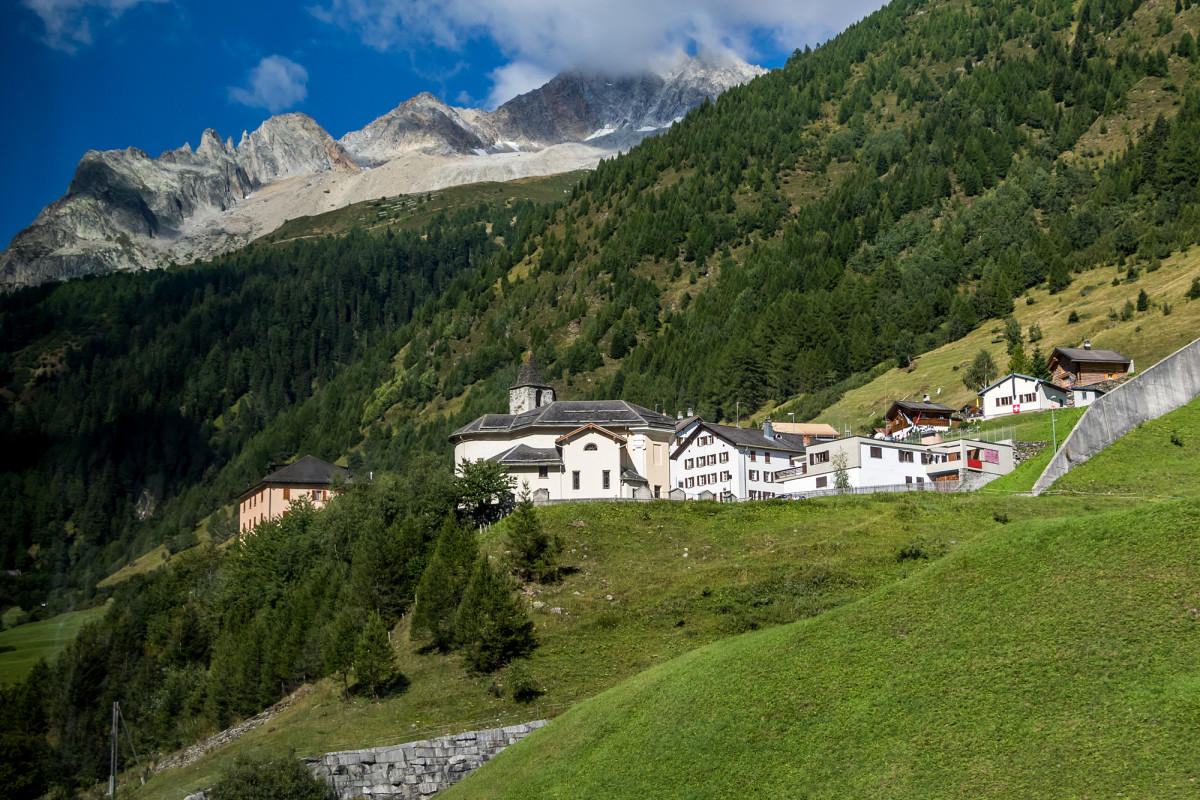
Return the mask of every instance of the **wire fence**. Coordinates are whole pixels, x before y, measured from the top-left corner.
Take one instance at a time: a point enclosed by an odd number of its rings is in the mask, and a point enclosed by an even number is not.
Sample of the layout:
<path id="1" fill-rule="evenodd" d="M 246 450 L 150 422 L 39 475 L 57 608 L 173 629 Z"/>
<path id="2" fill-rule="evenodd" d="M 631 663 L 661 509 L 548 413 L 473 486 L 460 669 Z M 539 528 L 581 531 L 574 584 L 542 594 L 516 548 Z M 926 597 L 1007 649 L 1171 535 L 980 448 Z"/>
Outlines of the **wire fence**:
<path id="1" fill-rule="evenodd" d="M 845 495 L 862 495 L 878 493 L 909 492 L 929 492 L 952 493 L 961 491 L 963 480 L 950 480 L 948 481 L 928 481 L 921 483 L 912 483 L 855 487 L 822 489 L 803 492 L 795 492 L 778 495 L 784 499 L 808 499 L 818 497 Z"/>

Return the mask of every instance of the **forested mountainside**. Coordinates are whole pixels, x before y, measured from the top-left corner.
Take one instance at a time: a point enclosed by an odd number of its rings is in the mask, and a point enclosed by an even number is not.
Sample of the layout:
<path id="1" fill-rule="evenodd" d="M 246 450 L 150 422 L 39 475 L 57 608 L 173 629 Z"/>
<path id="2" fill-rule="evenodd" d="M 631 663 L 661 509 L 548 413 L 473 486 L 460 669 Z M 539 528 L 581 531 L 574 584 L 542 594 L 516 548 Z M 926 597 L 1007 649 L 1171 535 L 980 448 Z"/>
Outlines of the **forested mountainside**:
<path id="1" fill-rule="evenodd" d="M 0 304 L 1 436 L 10 463 L 3 476 L 2 568 L 23 571 L 5 580 L 3 602 L 56 609 L 88 597 L 111 566 L 159 541 L 186 546 L 196 525 L 274 461 L 309 452 L 330 459 L 344 455 L 355 471 L 404 470 L 423 452 L 449 456 L 446 433 L 484 411 L 498 410 L 524 350 L 534 350 L 562 397 L 620 397 L 673 413 L 690 405 L 714 420 L 786 400 L 811 414 L 877 368 L 956 339 L 985 319 L 1005 316 L 1026 287 L 1048 282 L 1056 292 L 1089 267 L 1119 263 L 1130 280 L 1199 238 L 1200 122 L 1195 7 L 1087 1 L 985 2 L 894 3 L 779 69 L 698 108 L 670 131 L 601 166 L 560 205 L 485 204 L 441 218 L 426 231 L 392 230 L 257 246 L 209 264 L 157 274 L 109 277 L 20 292 Z M 239 714 L 330 668 L 311 650 L 304 665 L 237 708 Z M 187 662 L 199 674 L 216 668 L 211 646 Z M 76 711 L 59 705 L 47 729 L 71 727 Z M 430 538 L 404 557 L 426 559 Z M 122 696 L 118 678 L 105 686 L 106 698 Z M 64 687 L 72 676 L 62 672 L 43 679 Z M 157 691 L 151 677 L 137 691 Z"/>

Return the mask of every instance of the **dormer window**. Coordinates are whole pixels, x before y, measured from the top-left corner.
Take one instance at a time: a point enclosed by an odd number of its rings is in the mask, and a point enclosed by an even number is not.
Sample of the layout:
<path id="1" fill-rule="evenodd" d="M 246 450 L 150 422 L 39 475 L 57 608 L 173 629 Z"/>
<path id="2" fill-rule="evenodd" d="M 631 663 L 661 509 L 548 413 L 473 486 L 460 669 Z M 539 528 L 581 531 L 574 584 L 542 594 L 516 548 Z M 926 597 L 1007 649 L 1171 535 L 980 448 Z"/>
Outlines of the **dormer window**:
<path id="1" fill-rule="evenodd" d="M 596 451 L 599 449 L 595 443 L 589 443 L 584 446 L 584 451 Z"/>

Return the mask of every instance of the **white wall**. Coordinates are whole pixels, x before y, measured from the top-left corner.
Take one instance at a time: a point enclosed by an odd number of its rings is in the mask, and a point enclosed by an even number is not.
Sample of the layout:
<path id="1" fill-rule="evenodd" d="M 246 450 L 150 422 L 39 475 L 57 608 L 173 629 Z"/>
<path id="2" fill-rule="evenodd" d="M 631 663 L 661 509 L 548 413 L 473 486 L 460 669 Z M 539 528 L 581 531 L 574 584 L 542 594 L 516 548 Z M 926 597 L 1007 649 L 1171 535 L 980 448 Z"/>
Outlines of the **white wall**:
<path id="1" fill-rule="evenodd" d="M 747 499 L 752 491 L 773 496 L 785 490 L 773 480 L 768 480 L 768 476 L 791 467 L 793 454 L 797 457 L 795 464 L 800 464 L 802 456 L 770 447 L 771 441 L 764 438 L 761 447 L 735 446 L 718 435 L 702 432 L 670 461 L 671 477 L 670 488 L 682 488 L 690 500 L 708 490 L 719 497 L 726 492 L 739 499 Z M 714 460 L 715 464 L 702 464 L 700 460 Z M 708 482 L 715 472 L 716 482 Z M 713 439 L 712 444 L 706 443 L 709 436 Z M 701 476 L 706 479 L 701 483 Z"/>
<path id="2" fill-rule="evenodd" d="M 1019 405 L 1021 413 L 1066 407 L 1066 393 L 1042 382 L 1015 375 L 1007 378 L 980 395 L 981 407 L 985 419 L 1013 415 L 1013 405 Z M 1002 400 L 1008 401 L 1003 403 L 998 403 Z"/>

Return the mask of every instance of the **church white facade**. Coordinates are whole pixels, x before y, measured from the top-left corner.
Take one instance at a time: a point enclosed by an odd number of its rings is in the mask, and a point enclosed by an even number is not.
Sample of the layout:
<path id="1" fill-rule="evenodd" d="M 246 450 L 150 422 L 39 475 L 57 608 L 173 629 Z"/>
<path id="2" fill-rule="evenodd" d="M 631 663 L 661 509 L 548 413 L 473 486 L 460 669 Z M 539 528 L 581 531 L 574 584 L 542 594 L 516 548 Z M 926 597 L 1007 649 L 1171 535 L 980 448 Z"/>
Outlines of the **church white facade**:
<path id="1" fill-rule="evenodd" d="M 552 388 L 543 379 L 531 354 L 524 361 L 515 384 L 509 389 L 509 414 L 485 414 L 449 436 L 455 447 L 454 461 L 494 461 L 504 464 L 516 480 L 518 491 L 526 482 L 537 501 L 667 497 L 670 487 L 670 447 L 675 432 L 672 418 L 625 401 L 558 401 Z"/>

